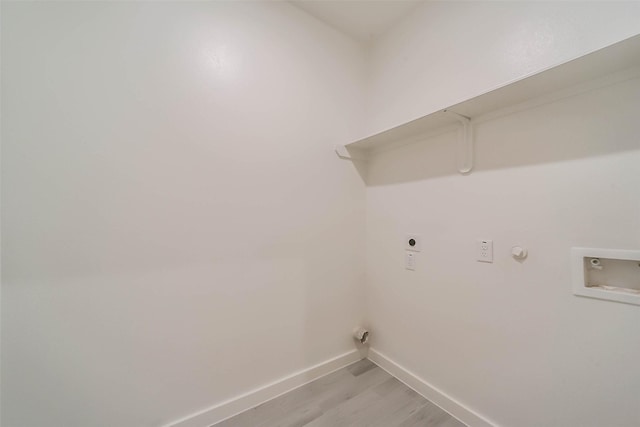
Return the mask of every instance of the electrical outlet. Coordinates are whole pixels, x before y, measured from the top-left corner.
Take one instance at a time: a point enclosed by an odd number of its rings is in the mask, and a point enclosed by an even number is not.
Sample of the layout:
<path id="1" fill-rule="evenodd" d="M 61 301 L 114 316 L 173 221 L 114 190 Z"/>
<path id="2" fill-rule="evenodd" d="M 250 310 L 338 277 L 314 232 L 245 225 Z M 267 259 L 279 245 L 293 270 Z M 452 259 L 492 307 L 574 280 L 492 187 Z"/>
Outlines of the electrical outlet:
<path id="1" fill-rule="evenodd" d="M 477 240 L 477 261 L 482 262 L 493 263 L 493 240 Z"/>
<path id="2" fill-rule="evenodd" d="M 405 251 L 405 268 L 408 270 L 415 270 L 416 264 L 416 258 L 417 254 L 413 252 L 409 251 Z"/>

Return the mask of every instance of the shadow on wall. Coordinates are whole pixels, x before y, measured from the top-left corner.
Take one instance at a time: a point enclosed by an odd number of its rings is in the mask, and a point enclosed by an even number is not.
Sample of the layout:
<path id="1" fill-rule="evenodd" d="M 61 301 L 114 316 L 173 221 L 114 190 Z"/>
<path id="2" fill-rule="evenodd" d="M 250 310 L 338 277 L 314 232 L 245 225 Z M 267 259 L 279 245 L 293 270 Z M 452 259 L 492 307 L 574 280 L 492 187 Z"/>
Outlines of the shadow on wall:
<path id="1" fill-rule="evenodd" d="M 477 119 L 474 129 L 475 166 L 471 174 L 493 170 L 575 160 L 583 158 L 601 156 L 640 149 L 640 123 L 636 117 L 640 102 L 640 77 L 545 104 L 515 112 L 494 115 L 492 119 Z M 367 186 L 378 186 L 417 181 L 458 174 L 456 167 L 456 160 L 459 131 L 448 130 L 439 134 L 425 137 L 409 144 L 401 145 L 371 155 L 367 162 L 353 162 Z"/>

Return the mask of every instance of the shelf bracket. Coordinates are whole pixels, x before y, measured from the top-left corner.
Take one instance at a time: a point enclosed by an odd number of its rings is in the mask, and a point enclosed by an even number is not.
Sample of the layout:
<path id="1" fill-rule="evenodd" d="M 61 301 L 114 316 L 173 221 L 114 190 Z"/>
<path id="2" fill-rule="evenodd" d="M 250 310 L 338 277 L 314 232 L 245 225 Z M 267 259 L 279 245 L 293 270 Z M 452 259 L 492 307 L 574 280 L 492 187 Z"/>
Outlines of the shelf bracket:
<path id="1" fill-rule="evenodd" d="M 473 168 L 474 164 L 473 130 L 473 126 L 469 117 L 461 115 L 450 110 L 445 109 L 443 112 L 450 114 L 463 125 L 463 132 L 459 142 L 458 165 L 458 171 L 462 174 L 469 174 Z"/>
<path id="2" fill-rule="evenodd" d="M 344 145 L 336 145 L 335 147 L 335 151 L 339 158 L 352 160 L 353 159 L 351 155 Z"/>

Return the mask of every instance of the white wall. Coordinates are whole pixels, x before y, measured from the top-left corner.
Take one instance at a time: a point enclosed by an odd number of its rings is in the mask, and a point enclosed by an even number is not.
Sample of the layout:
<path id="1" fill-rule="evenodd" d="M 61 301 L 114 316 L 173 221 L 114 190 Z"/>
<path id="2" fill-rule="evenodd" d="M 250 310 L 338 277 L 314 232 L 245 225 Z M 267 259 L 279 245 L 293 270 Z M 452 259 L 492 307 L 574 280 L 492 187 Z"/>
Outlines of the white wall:
<path id="1" fill-rule="evenodd" d="M 637 112 L 640 108 L 640 78 L 479 123 L 476 128 L 476 168 L 470 176 L 459 176 L 455 169 L 456 133 L 446 133 L 372 157 L 367 176 L 367 251 L 368 317 L 374 332 L 371 346 L 478 413 L 502 426 L 605 426 L 627 427 L 640 424 L 639 394 L 640 377 L 635 366 L 640 356 L 640 345 L 635 335 L 640 316 L 639 307 L 572 296 L 569 251 L 572 246 L 637 249 L 640 245 L 640 145 Z M 558 3 L 530 4 L 500 2 L 436 3 L 429 3 L 374 46 L 372 78 L 372 129 L 397 124 L 526 73 L 640 32 L 640 4 Z M 421 234 L 423 241 L 415 273 L 404 269 L 403 240 L 405 233 Z M 495 263 L 489 264 L 475 262 L 475 239 L 494 239 Z M 531 254 L 522 264 L 510 258 L 510 247 L 523 244 Z"/>
<path id="2" fill-rule="evenodd" d="M 364 57 L 359 45 L 286 3 L 208 2 L 2 3 L 2 349 L 2 425 L 8 427 L 127 427 L 158 426 L 354 348 L 349 333 L 361 320 L 364 310 L 359 296 L 364 276 L 364 184 L 350 163 L 336 160 L 332 145 L 361 133 Z"/>
<path id="3" fill-rule="evenodd" d="M 368 115 L 370 132 L 376 132 L 449 106 L 531 73 L 584 54 L 634 35 L 639 31 L 640 2 L 552 1 L 429 1 L 411 13 L 407 19 L 397 24 L 389 33 L 375 41 L 370 52 L 370 98 Z"/>

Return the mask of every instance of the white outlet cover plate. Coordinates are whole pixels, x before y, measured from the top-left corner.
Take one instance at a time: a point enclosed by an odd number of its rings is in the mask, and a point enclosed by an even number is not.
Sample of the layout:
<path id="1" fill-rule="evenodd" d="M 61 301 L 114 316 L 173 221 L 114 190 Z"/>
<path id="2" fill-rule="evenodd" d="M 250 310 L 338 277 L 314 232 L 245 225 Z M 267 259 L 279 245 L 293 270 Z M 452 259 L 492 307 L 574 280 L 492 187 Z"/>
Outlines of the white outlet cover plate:
<path id="1" fill-rule="evenodd" d="M 477 241 L 477 261 L 482 262 L 493 263 L 493 241 L 491 240 L 482 239 Z"/>
<path id="2" fill-rule="evenodd" d="M 421 250 L 421 239 L 419 235 L 415 234 L 407 234 L 405 237 L 405 250 L 409 251 L 420 252 Z M 409 242 L 413 239 L 415 241 L 415 245 L 411 246 Z"/>
<path id="3" fill-rule="evenodd" d="M 416 258 L 417 254 L 414 252 L 410 251 L 406 251 L 405 254 L 405 269 L 410 270 L 415 270 L 416 266 Z"/>

